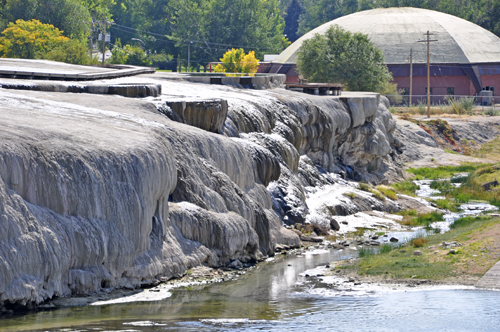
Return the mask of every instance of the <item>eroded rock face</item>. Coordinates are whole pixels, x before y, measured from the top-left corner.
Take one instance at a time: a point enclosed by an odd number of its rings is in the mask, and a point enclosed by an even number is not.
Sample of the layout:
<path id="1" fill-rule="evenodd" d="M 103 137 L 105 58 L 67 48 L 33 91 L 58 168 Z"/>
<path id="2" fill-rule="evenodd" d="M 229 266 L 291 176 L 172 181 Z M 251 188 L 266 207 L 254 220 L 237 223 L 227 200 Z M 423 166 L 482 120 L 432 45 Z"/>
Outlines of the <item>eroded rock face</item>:
<path id="1" fill-rule="evenodd" d="M 215 99 L 211 100 L 192 101 L 188 100 L 168 101 L 164 103 L 158 103 L 158 110 L 174 121 L 188 124 L 201 129 L 216 133 L 222 133 L 228 110 L 227 101 L 223 99 Z"/>
<path id="2" fill-rule="evenodd" d="M 384 99 L 375 94 L 353 100 L 294 94 L 286 91 L 239 93 L 204 86 L 218 102 L 209 103 L 198 98 L 197 104 L 180 103 L 166 107 L 166 100 L 145 101 L 105 96 L 93 100 L 81 95 L 1 91 L 0 137 L 0 303 L 38 303 L 52 297 L 95 292 L 108 287 L 132 287 L 183 274 L 190 267 L 205 264 L 211 266 L 227 265 L 234 261 L 246 262 L 274 254 L 276 244 L 299 245 L 299 236 L 281 226 L 306 221 L 310 212 L 306 199 L 306 188 L 334 185 L 345 177 L 377 183 L 390 176 L 397 177 L 398 159 L 393 154 L 395 141 L 392 136 L 395 126 Z M 337 215 L 336 207 L 325 204 L 328 215 Z M 372 200 L 357 203 L 352 210 L 357 211 Z M 161 91 L 174 91 L 166 86 Z M 219 97 L 227 93 L 227 101 Z"/>
<path id="3" fill-rule="evenodd" d="M 226 137 L 182 124 L 172 122 L 160 114 L 151 112 L 147 102 L 114 98 L 104 103 L 108 109 L 92 107 L 74 103 L 75 95 L 58 95 L 56 103 L 35 92 L 19 94 L 8 92 L 1 95 L 0 102 L 5 109 L 1 118 L 0 176 L 0 303 L 39 303 L 54 296 L 86 294 L 110 287 L 133 287 L 165 277 L 182 275 L 190 267 L 202 264 L 220 266 L 237 259 L 244 262 L 273 254 L 276 243 L 299 245 L 299 237 L 281 227 L 281 221 L 272 208 L 272 199 L 266 189 L 266 184 L 279 178 L 280 163 L 269 151 L 253 143 Z"/>

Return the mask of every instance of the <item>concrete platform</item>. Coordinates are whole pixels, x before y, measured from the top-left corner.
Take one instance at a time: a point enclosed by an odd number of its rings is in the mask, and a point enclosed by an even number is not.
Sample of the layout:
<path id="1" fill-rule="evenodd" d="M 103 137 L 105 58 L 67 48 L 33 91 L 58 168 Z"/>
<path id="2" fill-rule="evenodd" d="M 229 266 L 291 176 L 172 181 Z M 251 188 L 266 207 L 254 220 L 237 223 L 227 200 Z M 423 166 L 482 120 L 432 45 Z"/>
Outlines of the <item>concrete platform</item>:
<path id="1" fill-rule="evenodd" d="M 477 282 L 476 287 L 488 289 L 500 289 L 500 261 L 499 261 L 489 270 L 486 273 L 481 279 Z"/>
<path id="2" fill-rule="evenodd" d="M 122 77 L 155 72 L 155 68 L 143 67 L 124 65 L 117 65 L 106 67 L 90 66 L 76 65 L 46 60 L 18 59 L 6 59 L 0 58 L 0 77 L 7 78 L 47 80 L 61 80 L 80 81 L 106 79 Z"/>

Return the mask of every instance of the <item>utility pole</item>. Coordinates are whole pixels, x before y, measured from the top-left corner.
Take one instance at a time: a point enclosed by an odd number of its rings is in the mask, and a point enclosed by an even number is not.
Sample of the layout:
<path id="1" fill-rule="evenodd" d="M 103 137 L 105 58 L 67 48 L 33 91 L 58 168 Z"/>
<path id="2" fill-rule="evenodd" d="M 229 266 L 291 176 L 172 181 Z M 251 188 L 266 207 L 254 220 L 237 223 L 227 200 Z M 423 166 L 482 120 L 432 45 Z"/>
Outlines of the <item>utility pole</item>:
<path id="1" fill-rule="evenodd" d="M 90 45 L 91 43 L 90 52 L 90 57 L 92 61 L 93 58 L 93 44 L 92 33 L 93 23 L 93 19 L 91 19 L 90 26 Z"/>
<path id="2" fill-rule="evenodd" d="M 430 118 L 430 42 L 435 42 L 438 40 L 432 40 L 431 41 L 430 36 L 435 35 L 428 31 L 427 32 L 427 33 L 423 35 L 427 37 L 427 39 L 426 40 L 420 41 L 418 42 L 426 42 L 427 44 L 427 117 Z"/>
<path id="3" fill-rule="evenodd" d="M 190 69 L 190 45 L 194 42 L 190 41 L 188 44 L 188 66 L 187 70 L 189 73 Z"/>
<path id="4" fill-rule="evenodd" d="M 412 61 L 412 49 L 410 49 L 410 59 L 409 57 L 410 63 L 410 83 L 409 92 L 409 107 L 413 106 L 412 105 L 412 78 L 413 74 Z"/>
<path id="5" fill-rule="evenodd" d="M 106 36 L 107 20 L 107 16 L 104 21 L 104 27 L 102 37 L 102 65 L 104 68 L 105 60 L 105 44 Z"/>

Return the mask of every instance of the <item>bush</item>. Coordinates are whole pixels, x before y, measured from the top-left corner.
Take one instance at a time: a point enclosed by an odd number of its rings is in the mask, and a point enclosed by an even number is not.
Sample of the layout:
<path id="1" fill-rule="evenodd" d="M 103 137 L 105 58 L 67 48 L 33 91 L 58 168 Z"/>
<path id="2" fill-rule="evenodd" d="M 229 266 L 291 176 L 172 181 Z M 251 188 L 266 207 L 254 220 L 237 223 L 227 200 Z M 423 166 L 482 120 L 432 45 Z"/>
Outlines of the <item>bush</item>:
<path id="1" fill-rule="evenodd" d="M 382 193 L 387 197 L 393 200 L 397 200 L 397 194 L 395 190 L 392 187 L 381 185 L 377 186 L 376 189 Z"/>
<path id="2" fill-rule="evenodd" d="M 423 247 L 426 242 L 428 242 L 428 240 L 422 237 L 414 239 L 411 242 L 414 247 Z"/>
<path id="3" fill-rule="evenodd" d="M 137 46 L 125 45 L 123 48 L 119 39 L 117 39 L 113 48 L 111 51 L 112 55 L 109 61 L 112 64 L 125 64 L 141 66 L 152 66 L 152 62 L 147 56 L 142 48 Z"/>
<path id="4" fill-rule="evenodd" d="M 358 182 L 359 189 L 363 191 L 370 192 L 372 192 L 372 188 L 368 183 L 364 182 L 360 182 L 359 184 Z"/>
<path id="5" fill-rule="evenodd" d="M 258 68 L 259 63 L 255 56 L 255 51 L 250 51 L 247 55 L 243 48 L 235 49 L 233 48 L 225 53 L 220 60 L 223 64 L 218 64 L 215 68 L 215 72 L 238 73 L 256 73 Z"/>
<path id="6" fill-rule="evenodd" d="M 173 60 L 173 56 L 172 55 L 168 55 L 164 53 L 155 53 L 148 55 L 148 58 L 151 62 L 153 66 L 161 70 L 175 70 L 176 66 L 176 62 Z"/>

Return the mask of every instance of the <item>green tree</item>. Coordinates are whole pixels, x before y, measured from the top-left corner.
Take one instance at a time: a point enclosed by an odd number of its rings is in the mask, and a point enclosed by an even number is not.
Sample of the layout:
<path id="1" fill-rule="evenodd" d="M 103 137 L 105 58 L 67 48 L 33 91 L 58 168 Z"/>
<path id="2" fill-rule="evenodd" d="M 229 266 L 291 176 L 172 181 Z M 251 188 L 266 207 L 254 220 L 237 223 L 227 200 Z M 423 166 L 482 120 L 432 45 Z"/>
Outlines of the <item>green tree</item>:
<path id="1" fill-rule="evenodd" d="M 43 23 L 50 24 L 54 26 L 60 30 L 64 31 L 66 36 L 72 38 L 83 39 L 89 35 L 90 14 L 86 7 L 78 0 L 6 0 L 5 5 L 3 9 L 5 21 L 10 22 L 20 19 L 27 21 L 35 19 Z"/>
<path id="2" fill-rule="evenodd" d="M 383 53 L 369 40 L 368 36 L 360 33 L 351 33 L 338 26 L 331 26 L 324 35 L 317 34 L 312 38 L 304 42 L 298 52 L 297 66 L 299 73 L 312 82 L 322 82 L 331 83 L 336 82 L 344 84 L 346 89 L 356 91 L 381 91 L 392 78 L 384 62 Z"/>
<path id="3" fill-rule="evenodd" d="M 8 27 L 2 32 L 2 37 L 0 37 L 0 55 L 3 57 L 14 58 L 37 59 L 44 59 L 74 63 L 85 64 L 90 60 L 86 53 L 86 47 L 84 43 L 76 39 L 72 40 L 64 36 L 60 30 L 49 24 L 44 24 L 37 20 L 24 21 L 20 19 L 13 23 L 9 23 Z"/>
<path id="4" fill-rule="evenodd" d="M 131 38 L 140 38 L 145 44 L 145 49 L 158 53 L 172 54 L 176 53 L 175 41 L 170 40 L 166 37 L 172 34 L 171 21 L 171 10 L 169 6 L 169 0 L 116 0 L 116 4 L 111 9 L 114 21 L 117 25 L 110 28 L 112 35 L 112 40 L 120 39 L 124 44 L 132 43 Z M 123 27 L 131 27 L 132 29 Z"/>
<path id="5" fill-rule="evenodd" d="M 298 32 L 299 36 L 304 34 L 320 25 L 342 16 L 350 14 L 358 11 L 358 0 L 304 0 L 305 11 L 301 15 L 299 21 L 299 27 Z"/>
<path id="6" fill-rule="evenodd" d="M 62 31 L 49 24 L 43 24 L 37 20 L 25 21 L 20 19 L 13 23 L 9 23 L 8 28 L 3 31 L 0 40 L 0 52 L 2 52 L 2 57 L 17 58 L 24 58 L 28 59 L 43 58 L 51 49 L 59 46 L 69 41 L 69 38 L 62 35 Z"/>
<path id="7" fill-rule="evenodd" d="M 286 14 L 284 18 L 285 20 L 285 27 L 284 32 L 289 40 L 293 42 L 299 38 L 297 34 L 299 27 L 299 18 L 303 11 L 302 7 L 298 0 L 292 0 L 286 8 Z"/>
<path id="8" fill-rule="evenodd" d="M 279 9 L 277 0 L 241 0 L 237 1 L 231 0 L 170 0 L 169 7 L 171 15 L 172 31 L 170 37 L 182 51 L 184 59 L 186 58 L 189 44 L 193 62 L 206 62 L 215 60 L 221 57 L 226 50 L 234 47 L 254 49 L 259 57 L 266 53 L 279 53 L 284 27 L 284 22 Z"/>
<path id="9" fill-rule="evenodd" d="M 151 66 L 152 64 L 151 60 L 149 60 L 143 49 L 137 46 L 126 45 L 122 47 L 120 40 L 117 40 L 111 52 L 112 55 L 109 62 L 113 64 L 126 64 L 142 66 Z"/>

